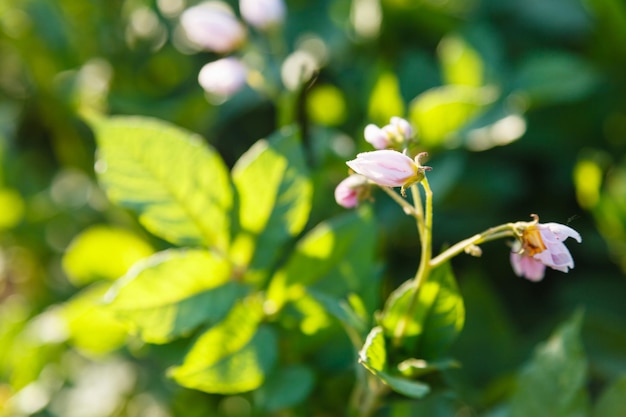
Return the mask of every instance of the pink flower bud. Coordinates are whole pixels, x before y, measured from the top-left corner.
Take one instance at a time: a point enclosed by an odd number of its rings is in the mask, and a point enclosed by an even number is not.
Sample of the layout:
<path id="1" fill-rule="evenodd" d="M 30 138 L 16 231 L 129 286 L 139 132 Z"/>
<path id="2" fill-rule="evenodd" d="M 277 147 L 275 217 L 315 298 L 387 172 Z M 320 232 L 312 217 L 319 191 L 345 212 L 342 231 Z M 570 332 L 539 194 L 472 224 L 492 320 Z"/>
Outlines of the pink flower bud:
<path id="1" fill-rule="evenodd" d="M 386 149 L 390 144 L 390 138 L 384 130 L 373 124 L 369 124 L 365 127 L 364 134 L 365 140 L 372 145 L 375 149 Z"/>
<path id="2" fill-rule="evenodd" d="M 563 272 L 567 272 L 574 267 L 574 261 L 569 251 L 563 242 L 570 237 L 581 243 L 581 235 L 570 227 L 556 223 L 550 223 L 542 224 L 534 222 L 523 230 L 517 248 L 511 254 L 511 261 L 515 274 L 537 282 L 543 278 L 546 266 Z"/>
<path id="3" fill-rule="evenodd" d="M 211 51 L 219 53 L 227 53 L 236 49 L 242 44 L 246 37 L 245 28 L 236 17 L 229 6 L 225 3 L 220 1 L 208 1 L 192 7 L 184 11 L 181 16 L 181 25 L 188 39 L 199 47 Z"/>
<path id="4" fill-rule="evenodd" d="M 356 159 L 347 162 L 347 165 L 356 172 L 366 177 L 380 186 L 397 187 L 404 189 L 414 183 L 420 181 L 424 178 L 424 171 L 430 169 L 429 167 L 423 167 L 407 156 L 399 152 L 392 150 L 378 150 L 358 154 Z"/>
<path id="5" fill-rule="evenodd" d="M 239 3 L 240 12 L 244 20 L 245 20 L 251 25 L 261 30 L 265 30 L 275 26 L 280 25 L 283 21 L 286 14 L 284 0 L 240 0 Z"/>
<path id="6" fill-rule="evenodd" d="M 232 57 L 228 57 L 207 64 L 203 66 L 199 73 L 198 78 L 199 83 L 206 92 L 217 96 L 226 97 L 230 96 L 238 91 L 245 85 L 246 81 L 247 71 L 244 65 L 237 59 Z"/>
<path id="7" fill-rule="evenodd" d="M 345 208 L 354 208 L 361 202 L 369 197 L 370 187 L 368 184 L 367 178 L 357 174 L 353 174 L 346 178 L 338 184 L 335 190 L 335 201 L 341 206 Z"/>
<path id="8" fill-rule="evenodd" d="M 397 133 L 401 135 L 405 140 L 412 138 L 413 134 L 413 130 L 409 122 L 402 118 L 393 116 L 390 121 L 390 125 L 394 127 Z"/>

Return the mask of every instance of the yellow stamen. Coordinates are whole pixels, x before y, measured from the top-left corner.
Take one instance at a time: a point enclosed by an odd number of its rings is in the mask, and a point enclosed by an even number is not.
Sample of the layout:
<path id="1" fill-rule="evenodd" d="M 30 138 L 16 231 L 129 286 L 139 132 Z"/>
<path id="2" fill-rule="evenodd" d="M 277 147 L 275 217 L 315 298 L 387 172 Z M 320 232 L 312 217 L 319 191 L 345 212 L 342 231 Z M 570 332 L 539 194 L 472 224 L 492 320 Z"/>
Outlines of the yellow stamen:
<path id="1" fill-rule="evenodd" d="M 539 253 L 543 252 L 547 248 L 542 240 L 541 235 L 537 227 L 532 226 L 526 228 L 522 233 L 522 247 L 524 255 L 532 256 Z"/>

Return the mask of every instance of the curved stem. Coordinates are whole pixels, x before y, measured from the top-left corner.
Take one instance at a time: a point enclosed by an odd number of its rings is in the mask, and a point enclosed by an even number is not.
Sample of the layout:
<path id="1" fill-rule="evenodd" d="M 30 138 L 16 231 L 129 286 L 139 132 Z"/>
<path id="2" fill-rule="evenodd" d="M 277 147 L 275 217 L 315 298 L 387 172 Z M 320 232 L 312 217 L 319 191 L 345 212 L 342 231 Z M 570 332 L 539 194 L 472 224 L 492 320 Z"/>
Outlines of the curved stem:
<path id="1" fill-rule="evenodd" d="M 461 241 L 457 243 L 430 260 L 430 267 L 434 268 L 462 252 L 467 248 L 473 245 L 477 245 L 489 241 L 506 237 L 511 237 L 516 236 L 515 227 L 516 226 L 512 223 L 505 224 L 493 227 L 483 232 Z"/>

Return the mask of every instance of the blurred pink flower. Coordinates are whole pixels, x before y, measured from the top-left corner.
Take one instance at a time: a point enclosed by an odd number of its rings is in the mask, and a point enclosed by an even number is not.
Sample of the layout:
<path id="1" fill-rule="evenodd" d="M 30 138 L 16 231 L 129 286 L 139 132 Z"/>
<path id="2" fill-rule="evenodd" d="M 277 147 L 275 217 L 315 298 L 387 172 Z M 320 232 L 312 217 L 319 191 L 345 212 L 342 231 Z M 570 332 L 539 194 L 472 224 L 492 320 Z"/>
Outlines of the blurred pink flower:
<path id="1" fill-rule="evenodd" d="M 370 191 L 367 178 L 358 174 L 352 174 L 340 182 L 335 189 L 335 201 L 341 206 L 345 208 L 352 208 L 357 206 L 361 202 L 369 197 Z"/>
<path id="2" fill-rule="evenodd" d="M 365 127 L 364 134 L 365 140 L 369 143 L 376 149 L 386 149 L 391 144 L 390 139 L 388 135 L 384 130 L 377 126 L 373 124 L 369 124 Z"/>
<path id="3" fill-rule="evenodd" d="M 285 18 L 286 10 L 285 5 L 283 0 L 239 0 L 239 6 L 240 12 L 244 20 L 248 22 L 251 25 L 259 29 L 264 30 L 281 24 Z"/>
<path id="4" fill-rule="evenodd" d="M 230 7 L 225 3 L 221 1 L 208 1 L 191 7 L 183 12 L 180 19 L 182 27 L 188 39 L 199 47 L 211 51 L 219 53 L 228 53 L 238 48 L 244 41 L 246 37 L 245 27 L 237 18 Z"/>
<path id="5" fill-rule="evenodd" d="M 199 73 L 198 78 L 199 83 L 206 92 L 217 96 L 226 97 L 231 96 L 242 88 L 246 84 L 247 71 L 244 65 L 237 59 L 233 57 L 229 57 L 214 61 L 203 66 Z"/>
<path id="6" fill-rule="evenodd" d="M 388 126 L 392 126 L 396 131 L 401 136 L 406 140 L 410 139 L 413 135 L 413 131 L 412 127 L 408 121 L 402 118 L 398 117 L 392 117 Z"/>
<path id="7" fill-rule="evenodd" d="M 522 231 L 521 240 L 511 253 L 511 262 L 515 273 L 520 276 L 536 282 L 543 279 L 546 266 L 563 272 L 567 272 L 574 267 L 574 261 L 569 251 L 563 242 L 570 237 L 581 243 L 581 235 L 570 227 L 556 223 L 549 223 L 543 224 L 533 223 Z"/>
<path id="8" fill-rule="evenodd" d="M 413 130 L 409 122 L 401 117 L 391 117 L 390 123 L 381 128 L 373 124 L 368 124 L 364 131 L 365 140 L 378 150 L 385 149 L 394 148 L 398 149 L 405 148 L 407 143 L 413 136 Z"/>
<path id="9" fill-rule="evenodd" d="M 402 192 L 407 187 L 416 182 L 421 181 L 424 177 L 424 171 L 430 170 L 430 167 L 423 167 L 417 162 L 402 153 L 392 150 L 379 150 L 357 154 L 356 159 L 347 162 L 348 166 L 357 173 L 366 177 L 375 183 L 381 186 L 394 187 L 402 187 Z M 421 153 L 416 159 L 422 156 Z"/>

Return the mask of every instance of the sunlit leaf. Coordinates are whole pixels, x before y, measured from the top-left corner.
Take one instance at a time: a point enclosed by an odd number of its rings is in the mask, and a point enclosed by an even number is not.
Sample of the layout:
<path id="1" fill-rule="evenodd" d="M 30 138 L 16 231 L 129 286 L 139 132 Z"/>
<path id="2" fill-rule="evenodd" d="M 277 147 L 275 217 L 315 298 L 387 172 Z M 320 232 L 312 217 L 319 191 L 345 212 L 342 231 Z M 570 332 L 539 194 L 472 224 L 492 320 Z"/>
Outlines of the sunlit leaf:
<path id="1" fill-rule="evenodd" d="M 309 368 L 301 365 L 294 365 L 280 369 L 270 375 L 266 381 L 254 394 L 255 403 L 261 408 L 268 411 L 273 412 L 289 407 L 293 406 L 303 401 L 309 394 L 313 388 L 315 379 L 314 374 Z"/>
<path id="2" fill-rule="evenodd" d="M 277 355 L 276 337 L 271 328 L 259 325 L 263 317 L 261 299 L 249 298 L 238 303 L 223 321 L 208 330 L 197 339 L 185 357 L 181 365 L 171 369 L 170 374 L 178 383 L 186 387 L 212 393 L 230 394 L 249 391 L 259 387 L 275 363 Z"/>
<path id="3" fill-rule="evenodd" d="M 347 116 L 347 112 L 345 99 L 340 89 L 332 85 L 328 84 L 315 87 L 309 94 L 307 102 L 307 109 L 312 121 L 318 124 L 326 126 L 335 126 L 344 122 Z"/>
<path id="4" fill-rule="evenodd" d="M 135 265 L 123 279 L 118 281 L 108 296 L 111 300 L 109 307 L 115 311 L 117 315 L 129 323 L 134 331 L 138 333 L 146 342 L 163 343 L 187 333 L 202 323 L 216 321 L 222 318 L 239 297 L 244 293 L 243 287 L 231 280 L 231 267 L 227 261 L 208 251 L 200 250 L 169 250 L 155 255 Z"/>
<path id="5" fill-rule="evenodd" d="M 437 50 L 441 64 L 443 74 L 443 78 L 446 84 L 466 85 L 476 87 L 483 85 L 483 63 L 481 58 L 478 54 L 467 42 L 457 35 L 451 35 L 444 38 L 440 43 Z"/>
<path id="6" fill-rule="evenodd" d="M 269 268 L 275 263 L 283 246 L 304 228 L 311 208 L 312 187 L 298 133 L 295 129 L 287 128 L 278 132 L 268 139 L 259 141 L 239 159 L 232 171 L 233 179 L 239 195 L 239 229 L 230 255 L 241 265 L 249 265 L 245 279 L 250 282 L 260 283 Z"/>
<path id="7" fill-rule="evenodd" d="M 347 213 L 319 224 L 302 238 L 297 244 L 294 251 L 284 266 L 272 278 L 267 296 L 279 308 L 288 300 L 291 287 L 313 286 L 320 292 L 341 297 L 352 291 L 364 288 L 376 288 L 373 281 L 376 275 L 374 256 L 376 240 L 376 230 L 370 213 L 365 211 Z"/>
<path id="8" fill-rule="evenodd" d="M 445 263 L 432 271 L 419 290 L 418 299 L 411 308 L 415 291 L 413 281 L 408 281 L 397 289 L 388 299 L 381 321 L 387 335 L 391 337 L 398 337 L 400 332 L 405 339 L 405 343 L 420 358 L 429 360 L 438 359 L 444 355 L 458 335 L 463 327 L 465 315 L 464 304 L 449 263 Z M 412 307 L 412 314 L 407 314 Z"/>
<path id="9" fill-rule="evenodd" d="M 66 321 L 69 334 L 69 340 L 71 344 L 83 352 L 94 355 L 102 355 L 120 348 L 126 341 L 128 332 L 126 327 L 103 302 L 104 295 L 109 288 L 109 284 L 99 284 L 87 288 L 62 305 L 60 312 L 62 318 Z"/>
<path id="10" fill-rule="evenodd" d="M 624 400 L 626 397 L 626 376 L 621 376 L 603 391 L 594 409 L 592 416 L 595 417 L 617 417 L 626 415 L 626 403 Z"/>
<path id="11" fill-rule="evenodd" d="M 114 280 L 123 276 L 135 262 L 152 254 L 153 250 L 150 245 L 136 235 L 124 229 L 102 225 L 90 227 L 73 239 L 64 255 L 62 262 L 63 268 L 68 278 L 74 285 L 79 286 L 101 279 Z"/>
<path id="12" fill-rule="evenodd" d="M 417 377 L 436 371 L 461 367 L 461 365 L 458 361 L 451 359 L 444 359 L 436 361 L 427 361 L 419 359 L 411 358 L 398 363 L 397 369 L 405 376 L 413 378 Z"/>
<path id="13" fill-rule="evenodd" d="M 583 207 L 587 209 L 593 208 L 598 202 L 600 198 L 600 193 L 603 177 L 602 169 L 597 162 L 589 159 L 582 159 L 577 162 L 574 168 L 574 182 L 576 189 L 577 202 Z"/>
<path id="14" fill-rule="evenodd" d="M 379 125 L 384 125 L 389 123 L 391 117 L 396 116 L 403 116 L 405 112 L 405 106 L 400 91 L 399 81 L 395 75 L 391 72 L 385 71 L 379 75 L 369 99 L 368 112 L 368 120 Z"/>
<path id="15" fill-rule="evenodd" d="M 385 344 L 384 336 L 382 327 L 376 326 L 369 333 L 363 346 L 359 352 L 359 362 L 363 364 L 367 369 L 374 373 L 383 372 L 386 368 L 387 359 L 386 356 L 387 354 Z"/>
<path id="16" fill-rule="evenodd" d="M 2 208 L 0 211 L 0 230 L 13 228 L 21 222 L 25 209 L 25 205 L 23 199 L 17 191 L 5 188 L 0 188 L 0 207 Z"/>
<path id="17" fill-rule="evenodd" d="M 587 363 L 580 337 L 580 329 L 583 315 L 578 313 L 559 327 L 547 341 L 539 346 L 535 352 L 532 359 L 521 372 L 518 377 L 517 389 L 513 395 L 511 405 L 511 417 L 525 417 L 529 416 L 542 417 L 583 417 L 587 415 L 588 403 L 585 386 L 586 379 Z"/>
<path id="18" fill-rule="evenodd" d="M 498 93 L 493 87 L 473 87 L 461 85 L 447 85 L 440 87 L 435 87 L 419 95 L 411 102 L 409 112 L 409 120 L 418 129 L 420 141 L 426 146 L 439 146 L 454 137 L 455 133 L 472 120 L 496 100 Z"/>
<path id="19" fill-rule="evenodd" d="M 154 234 L 178 245 L 205 245 L 225 252 L 229 242 L 230 226 L 230 212 L 233 202 L 232 190 L 226 167 L 218 153 L 203 142 L 201 137 L 164 122 L 149 118 L 120 116 L 106 119 L 97 119 L 93 122 L 98 146 L 98 158 L 96 169 L 101 183 L 111 201 L 137 212 L 142 224 Z"/>

